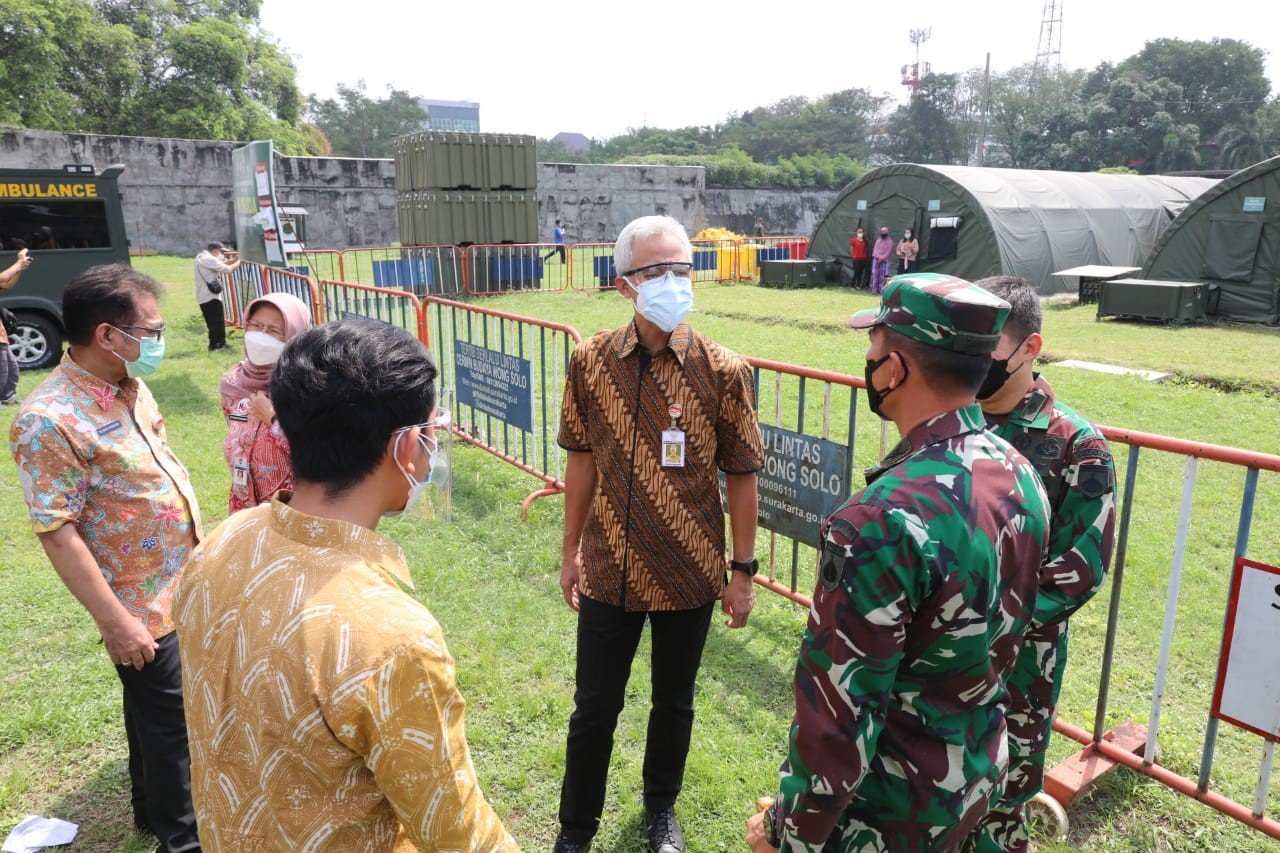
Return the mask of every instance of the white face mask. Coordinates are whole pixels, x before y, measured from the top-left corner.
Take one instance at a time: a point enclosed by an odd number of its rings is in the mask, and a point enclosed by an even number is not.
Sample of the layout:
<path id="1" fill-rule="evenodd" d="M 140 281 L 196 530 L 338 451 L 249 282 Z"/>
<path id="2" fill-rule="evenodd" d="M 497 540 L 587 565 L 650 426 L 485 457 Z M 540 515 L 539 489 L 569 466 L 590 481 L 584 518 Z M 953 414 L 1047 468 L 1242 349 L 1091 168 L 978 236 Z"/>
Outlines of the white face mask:
<path id="1" fill-rule="evenodd" d="M 662 276 L 648 281 L 639 286 L 632 285 L 637 294 L 634 301 L 636 311 L 659 327 L 664 332 L 672 332 L 686 317 L 692 305 L 693 298 L 691 278 L 687 277 L 678 277 L 673 273 L 669 272 Z"/>
<path id="2" fill-rule="evenodd" d="M 244 345 L 247 358 L 252 363 L 259 366 L 273 365 L 279 358 L 285 346 L 285 342 L 281 341 L 262 331 L 247 331 L 244 336 Z"/>
<path id="3" fill-rule="evenodd" d="M 419 443 L 428 453 L 427 474 L 426 480 L 418 481 L 404 469 L 396 458 L 396 466 L 409 483 L 410 487 L 405 505 L 399 510 L 385 512 L 382 517 L 389 518 L 396 517 L 411 509 L 420 498 L 431 481 L 438 450 L 438 441 L 426 437 L 425 428 L 419 436 Z M 393 453 L 397 453 L 400 439 L 410 428 L 406 428 L 397 434 Z"/>

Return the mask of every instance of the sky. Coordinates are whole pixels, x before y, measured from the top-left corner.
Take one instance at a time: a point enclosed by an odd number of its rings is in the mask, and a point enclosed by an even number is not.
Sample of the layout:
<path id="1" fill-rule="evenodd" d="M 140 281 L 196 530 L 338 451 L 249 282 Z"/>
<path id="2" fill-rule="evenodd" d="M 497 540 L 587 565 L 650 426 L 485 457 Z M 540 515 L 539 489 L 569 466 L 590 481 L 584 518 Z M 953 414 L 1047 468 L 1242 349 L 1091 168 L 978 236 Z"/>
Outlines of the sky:
<path id="1" fill-rule="evenodd" d="M 294 59 L 303 94 L 333 98 L 337 85 L 365 81 L 370 97 L 385 97 L 390 86 L 424 98 L 479 102 L 482 132 L 530 134 L 547 139 L 563 131 L 603 140 L 639 127 L 671 128 L 722 123 L 728 116 L 797 95 L 812 99 L 855 86 L 905 101 L 900 67 L 917 59 L 910 30 L 929 29 L 918 58 L 940 73 L 984 67 L 989 52 L 993 73 L 1035 60 L 1039 45 L 1045 0 L 989 0 L 979 3 L 927 0 L 899 4 L 817 0 L 800 3 L 739 3 L 657 0 L 626 4 L 585 0 L 533 3 L 505 0 L 411 3 L 404 0 L 262 0 L 260 22 Z M 1203 39 L 1236 38 L 1264 50 L 1273 96 L 1280 87 L 1280 1 L 1232 0 L 1219 4 L 1181 0 L 1057 0 L 1063 68 L 1092 68 L 1102 61 L 1120 62 L 1155 38 Z"/>

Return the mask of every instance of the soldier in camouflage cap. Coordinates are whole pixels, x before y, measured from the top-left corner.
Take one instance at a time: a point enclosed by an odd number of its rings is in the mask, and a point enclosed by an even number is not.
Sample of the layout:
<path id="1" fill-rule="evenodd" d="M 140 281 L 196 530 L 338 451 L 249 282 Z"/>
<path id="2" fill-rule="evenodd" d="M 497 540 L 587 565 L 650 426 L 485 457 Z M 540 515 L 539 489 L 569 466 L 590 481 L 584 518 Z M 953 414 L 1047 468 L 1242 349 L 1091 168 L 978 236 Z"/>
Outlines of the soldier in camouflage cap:
<path id="1" fill-rule="evenodd" d="M 871 328 L 865 375 L 871 409 L 896 424 L 903 438 L 895 451 L 867 474 L 868 485 L 823 522 L 818 582 L 794 677 L 796 709 L 775 806 L 748 821 L 747 844 L 757 851 L 937 851 L 958 849 L 1000 793 L 1007 767 L 1004 684 L 1025 632 L 1047 535 L 1047 500 L 1032 465 L 1008 444 L 987 431 L 974 395 L 987 373 L 1009 305 L 957 278 L 924 274 L 898 277 L 884 290 L 881 308 L 853 318 L 851 326 Z"/>
<path id="2" fill-rule="evenodd" d="M 989 429 L 1021 450 L 1038 470 L 1050 501 L 1049 545 L 1041 571 L 1031 624 L 1009 680 L 1010 702 L 1008 717 L 1010 770 L 1004 793 L 972 835 L 972 849 L 981 853 L 1028 850 L 1029 842 L 1022 808 L 1042 787 L 1045 756 L 1067 659 L 1068 617 L 1092 597 L 1104 581 L 1112 550 L 1115 520 L 1115 470 L 1108 443 L 1098 430 L 1075 410 L 1057 400 L 1049 383 L 1031 368 L 1042 346 L 1039 296 L 1024 279 L 1000 275 L 974 283 L 1012 304 L 987 380 L 977 393 Z"/>

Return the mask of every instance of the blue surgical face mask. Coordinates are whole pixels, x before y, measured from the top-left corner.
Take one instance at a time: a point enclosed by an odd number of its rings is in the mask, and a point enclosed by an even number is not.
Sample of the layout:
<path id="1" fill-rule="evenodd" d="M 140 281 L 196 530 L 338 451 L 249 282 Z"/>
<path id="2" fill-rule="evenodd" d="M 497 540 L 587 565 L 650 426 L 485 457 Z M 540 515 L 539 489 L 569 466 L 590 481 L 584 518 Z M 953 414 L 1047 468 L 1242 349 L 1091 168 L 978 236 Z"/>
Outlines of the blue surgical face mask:
<path id="1" fill-rule="evenodd" d="M 645 282 L 639 286 L 632 284 L 637 294 L 634 301 L 636 311 L 665 332 L 672 332 L 686 317 L 692 305 L 692 279 L 669 272 L 662 276 Z"/>
<path id="2" fill-rule="evenodd" d="M 113 326 L 117 331 L 139 343 L 139 355 L 132 361 L 125 359 L 117 353 L 113 353 L 125 363 L 127 376 L 133 378 L 151 375 L 155 373 L 163 359 L 165 351 L 165 344 L 163 338 L 138 338 L 118 328 Z"/>
<path id="3" fill-rule="evenodd" d="M 397 467 L 408 482 L 410 486 L 405 506 L 399 510 L 385 512 L 384 517 L 390 518 L 398 516 L 411 509 L 420 498 L 431 481 L 438 450 L 438 441 L 426 437 L 425 429 L 419 436 L 419 442 L 428 454 L 427 473 L 425 480 L 418 481 L 402 467 L 397 459 Z M 396 443 L 393 453 L 397 451 L 400 439 L 408 431 L 406 430 L 399 432 L 396 437 Z"/>

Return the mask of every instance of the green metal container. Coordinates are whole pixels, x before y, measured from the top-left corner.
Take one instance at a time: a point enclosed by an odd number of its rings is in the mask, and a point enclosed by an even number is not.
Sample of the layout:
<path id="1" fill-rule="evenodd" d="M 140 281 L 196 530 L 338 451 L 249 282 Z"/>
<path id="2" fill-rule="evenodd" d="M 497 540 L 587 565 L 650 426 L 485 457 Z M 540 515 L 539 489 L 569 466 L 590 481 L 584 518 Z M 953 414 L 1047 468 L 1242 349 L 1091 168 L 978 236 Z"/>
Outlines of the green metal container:
<path id="1" fill-rule="evenodd" d="M 1206 283 L 1164 281 L 1133 279 L 1117 279 L 1100 282 L 1097 316 L 1124 316 L 1173 322 L 1185 322 L 1205 318 L 1210 309 L 1210 285 Z"/>
<path id="2" fill-rule="evenodd" d="M 824 277 L 824 262 L 819 260 L 765 260 L 760 262 L 760 282 L 761 286 L 786 287 L 807 287 L 822 284 Z"/>

